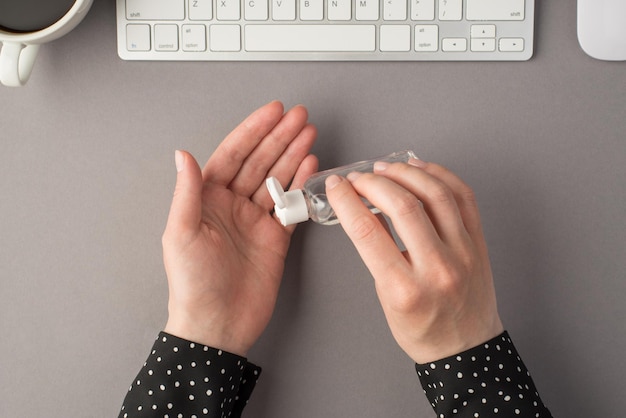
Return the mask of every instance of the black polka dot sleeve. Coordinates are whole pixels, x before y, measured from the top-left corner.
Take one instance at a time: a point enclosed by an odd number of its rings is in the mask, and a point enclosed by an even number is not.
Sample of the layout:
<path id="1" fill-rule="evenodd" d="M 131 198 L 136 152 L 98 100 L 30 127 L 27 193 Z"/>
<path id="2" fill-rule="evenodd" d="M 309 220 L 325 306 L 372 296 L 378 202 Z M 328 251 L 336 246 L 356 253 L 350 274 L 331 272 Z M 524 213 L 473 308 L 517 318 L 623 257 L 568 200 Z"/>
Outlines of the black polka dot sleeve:
<path id="1" fill-rule="evenodd" d="M 118 418 L 149 417 L 160 417 L 169 418 L 186 417 L 207 418 L 240 417 L 260 375 L 261 369 L 237 355 L 182 339 L 161 331 L 146 362 L 129 388 Z"/>
<path id="2" fill-rule="evenodd" d="M 422 387 L 438 418 L 457 417 L 461 418 L 510 417 L 552 417 L 551 413 L 543 404 L 527 369 L 516 350 L 508 333 L 504 332 L 488 342 L 457 355 L 426 364 L 416 364 L 416 368 Z"/>

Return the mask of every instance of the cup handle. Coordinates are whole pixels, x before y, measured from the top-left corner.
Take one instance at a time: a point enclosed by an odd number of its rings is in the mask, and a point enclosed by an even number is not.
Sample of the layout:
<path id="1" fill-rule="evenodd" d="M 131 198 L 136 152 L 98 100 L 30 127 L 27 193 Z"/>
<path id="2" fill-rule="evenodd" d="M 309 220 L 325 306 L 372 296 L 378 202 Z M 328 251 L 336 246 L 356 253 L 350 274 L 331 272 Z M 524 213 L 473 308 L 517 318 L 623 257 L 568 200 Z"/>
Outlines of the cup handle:
<path id="1" fill-rule="evenodd" d="M 40 45 L 26 45 L 19 43 L 5 42 L 0 51 L 0 83 L 8 86 L 17 87 L 22 86 L 27 82 L 30 77 L 38 50 Z"/>

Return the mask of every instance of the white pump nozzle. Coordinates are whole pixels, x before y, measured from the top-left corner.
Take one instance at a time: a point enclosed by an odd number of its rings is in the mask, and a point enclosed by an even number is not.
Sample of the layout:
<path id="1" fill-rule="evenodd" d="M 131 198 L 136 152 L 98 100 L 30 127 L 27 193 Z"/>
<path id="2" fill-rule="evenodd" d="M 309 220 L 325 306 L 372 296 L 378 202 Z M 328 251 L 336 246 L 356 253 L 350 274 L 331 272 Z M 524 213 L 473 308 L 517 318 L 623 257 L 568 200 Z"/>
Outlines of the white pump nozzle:
<path id="1" fill-rule="evenodd" d="M 266 186 L 275 204 L 274 210 L 276 215 L 284 226 L 309 220 L 308 207 L 304 196 L 301 189 L 292 190 L 285 192 L 279 181 L 274 177 L 266 178 Z"/>
<path id="2" fill-rule="evenodd" d="M 266 178 L 266 186 L 277 208 L 281 209 L 285 208 L 286 205 L 285 192 L 277 178 L 273 177 Z"/>

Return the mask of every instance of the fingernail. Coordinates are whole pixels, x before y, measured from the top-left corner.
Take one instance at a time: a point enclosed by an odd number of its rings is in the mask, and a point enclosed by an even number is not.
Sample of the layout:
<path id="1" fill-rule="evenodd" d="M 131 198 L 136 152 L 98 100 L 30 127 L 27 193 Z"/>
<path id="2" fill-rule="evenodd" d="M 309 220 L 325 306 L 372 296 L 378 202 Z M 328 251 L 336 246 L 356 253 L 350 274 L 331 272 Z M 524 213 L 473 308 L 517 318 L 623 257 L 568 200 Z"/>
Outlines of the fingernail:
<path id="1" fill-rule="evenodd" d="M 330 175 L 325 181 L 326 188 L 327 190 L 331 190 L 335 187 L 340 183 L 342 182 L 342 178 L 336 175 Z"/>
<path id="2" fill-rule="evenodd" d="M 178 150 L 176 150 L 175 153 L 175 161 L 177 172 L 181 172 L 183 170 L 184 166 L 184 155 Z"/>
<path id="3" fill-rule="evenodd" d="M 373 167 L 375 172 L 381 172 L 385 170 L 389 167 L 390 164 L 387 162 L 381 161 L 377 161 L 379 162 L 375 162 Z"/>
<path id="4" fill-rule="evenodd" d="M 347 179 L 351 182 L 353 182 L 357 180 L 363 173 L 359 172 L 352 172 L 347 175 Z"/>
<path id="5" fill-rule="evenodd" d="M 408 164 L 419 168 L 425 168 L 427 165 L 427 163 L 419 159 L 415 158 L 411 158 L 408 160 Z"/>

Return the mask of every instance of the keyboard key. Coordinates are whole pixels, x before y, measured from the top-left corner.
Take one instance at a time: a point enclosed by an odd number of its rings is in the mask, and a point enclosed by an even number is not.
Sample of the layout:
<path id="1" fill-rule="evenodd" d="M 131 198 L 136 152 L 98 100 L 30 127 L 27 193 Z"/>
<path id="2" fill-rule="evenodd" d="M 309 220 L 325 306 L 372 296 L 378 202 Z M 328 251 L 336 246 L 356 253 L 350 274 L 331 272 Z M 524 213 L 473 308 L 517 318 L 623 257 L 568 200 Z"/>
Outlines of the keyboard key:
<path id="1" fill-rule="evenodd" d="M 472 25 L 470 30 L 471 38 L 496 38 L 496 25 Z"/>
<path id="2" fill-rule="evenodd" d="M 435 19 L 435 0 L 410 0 L 411 8 L 411 19 L 417 21 L 423 20 L 424 21 L 431 21 Z"/>
<path id="3" fill-rule="evenodd" d="M 188 0 L 188 12 L 190 20 L 210 20 L 213 18 L 212 14 L 212 0 Z"/>
<path id="4" fill-rule="evenodd" d="M 244 15 L 246 20 L 255 21 L 263 21 L 268 19 L 268 2 L 263 0 L 248 0 L 244 2 Z"/>
<path id="5" fill-rule="evenodd" d="M 272 0 L 272 16 L 273 20 L 282 21 L 290 21 L 295 20 L 296 16 L 296 9 L 295 0 Z"/>
<path id="6" fill-rule="evenodd" d="M 459 21 L 462 19 L 463 9 L 463 0 L 439 0 L 439 19 L 449 21 Z"/>
<path id="7" fill-rule="evenodd" d="M 379 47 L 381 51 L 400 52 L 410 50 L 410 25 L 380 25 L 380 36 Z"/>
<path id="8" fill-rule="evenodd" d="M 154 26 L 154 46 L 156 51 L 178 51 L 178 25 L 172 24 L 158 24 Z"/>
<path id="9" fill-rule="evenodd" d="M 241 51 L 241 42 L 240 38 L 241 36 L 240 27 L 237 25 L 210 25 L 210 34 L 209 38 L 210 42 L 210 48 L 212 51 L 231 52 Z"/>
<path id="10" fill-rule="evenodd" d="M 434 52 L 438 51 L 439 36 L 438 25 L 415 25 L 415 51 L 420 52 Z"/>
<path id="11" fill-rule="evenodd" d="M 447 52 L 463 52 L 467 50 L 467 40 L 464 38 L 446 38 L 442 40 L 442 51 Z"/>
<path id="12" fill-rule="evenodd" d="M 399 21 L 406 20 L 407 16 L 407 5 L 406 0 L 383 0 L 383 19 L 390 21 Z"/>
<path id="13" fill-rule="evenodd" d="M 524 20 L 525 10 L 525 0 L 466 0 L 467 4 L 467 20 L 473 21 L 482 20 L 509 21 L 519 21 Z"/>
<path id="14" fill-rule="evenodd" d="M 185 11 L 184 0 L 171 0 L 165 1 L 143 0 L 126 0 L 126 15 L 129 20 L 137 19 L 146 20 L 183 20 L 185 16 Z"/>
<path id="15" fill-rule="evenodd" d="M 375 25 L 338 25 L 245 25 L 245 50 L 250 51 L 280 52 L 293 51 L 318 52 L 362 52 L 375 50 Z"/>
<path id="16" fill-rule="evenodd" d="M 229 21 L 240 20 L 240 4 L 239 0 L 217 0 L 217 19 L 220 20 Z"/>
<path id="17" fill-rule="evenodd" d="M 126 26 L 126 42 L 128 51 L 149 51 L 151 48 L 150 29 L 150 25 L 144 24 L 130 24 Z"/>
<path id="18" fill-rule="evenodd" d="M 351 0 L 327 0 L 327 12 L 329 20 L 338 21 L 346 21 L 351 19 Z"/>
<path id="19" fill-rule="evenodd" d="M 499 42 L 499 50 L 503 52 L 520 52 L 524 51 L 524 38 L 501 38 Z"/>
<path id="20" fill-rule="evenodd" d="M 201 52 L 206 50 L 206 29 L 205 25 L 183 25 L 182 30 L 182 48 L 184 51 L 197 52 Z"/>
<path id="21" fill-rule="evenodd" d="M 476 52 L 492 52 L 496 50 L 496 42 L 495 38 L 487 38 L 483 39 L 477 38 L 473 38 L 475 39 L 471 39 L 471 51 Z"/>
<path id="22" fill-rule="evenodd" d="M 323 18 L 323 0 L 300 0 L 300 19 L 305 21 L 322 20 Z"/>
<path id="23" fill-rule="evenodd" d="M 373 21 L 379 19 L 379 4 L 378 0 L 356 0 L 355 7 L 356 7 L 355 16 L 356 20 L 363 21 Z"/>

